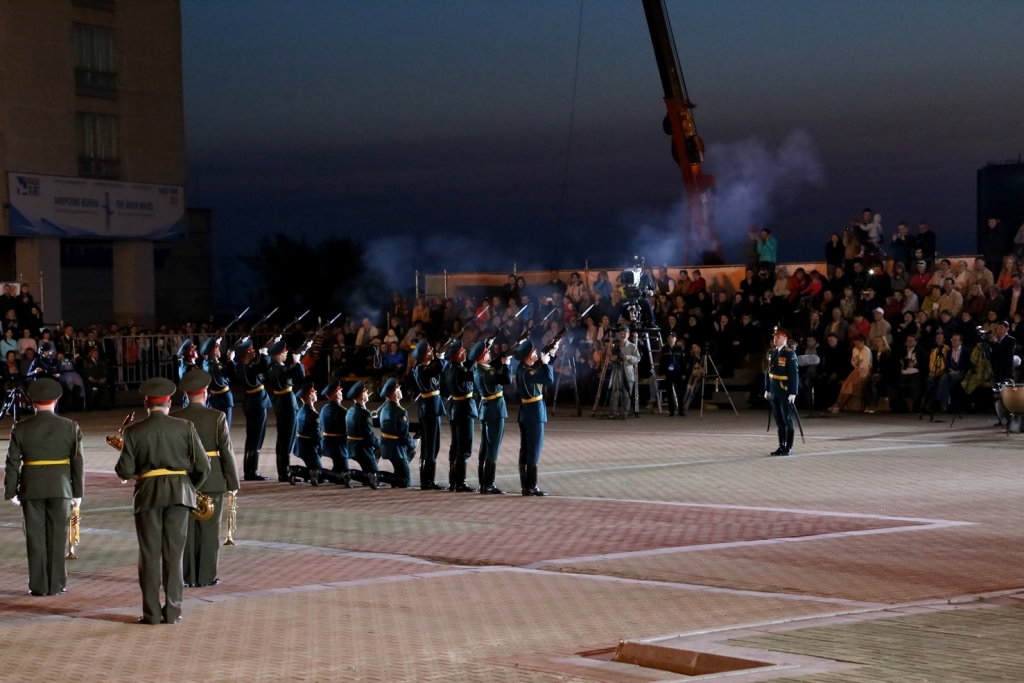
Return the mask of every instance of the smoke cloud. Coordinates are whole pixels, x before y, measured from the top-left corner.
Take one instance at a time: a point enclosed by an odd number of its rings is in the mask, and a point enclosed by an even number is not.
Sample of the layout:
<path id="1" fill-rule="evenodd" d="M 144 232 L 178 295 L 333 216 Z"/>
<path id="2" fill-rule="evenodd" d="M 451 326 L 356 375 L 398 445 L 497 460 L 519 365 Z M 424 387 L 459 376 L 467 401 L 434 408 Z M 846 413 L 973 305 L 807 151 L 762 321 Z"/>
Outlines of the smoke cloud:
<path id="1" fill-rule="evenodd" d="M 795 201 L 804 189 L 825 185 L 825 175 L 814 141 L 807 132 L 800 130 L 791 133 L 773 150 L 763 140 L 752 138 L 730 143 L 711 144 L 706 150 L 707 170 L 715 176 L 716 183 L 714 223 L 728 262 L 736 262 L 751 226 L 775 228 L 772 223 L 778 207 Z M 683 264 L 687 246 L 681 230 L 686 218 L 685 198 L 660 215 L 626 219 L 635 233 L 633 251 L 646 257 L 648 264 Z M 694 262 L 708 245 L 690 244 L 689 258 Z"/>

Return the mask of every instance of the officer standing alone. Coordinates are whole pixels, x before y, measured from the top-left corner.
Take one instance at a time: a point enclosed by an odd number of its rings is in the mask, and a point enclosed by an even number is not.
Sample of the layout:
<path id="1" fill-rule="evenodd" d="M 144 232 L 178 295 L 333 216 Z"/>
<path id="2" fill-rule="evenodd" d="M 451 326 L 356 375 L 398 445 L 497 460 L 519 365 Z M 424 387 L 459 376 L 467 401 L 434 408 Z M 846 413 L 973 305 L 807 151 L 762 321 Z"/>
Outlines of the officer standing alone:
<path id="1" fill-rule="evenodd" d="M 788 332 L 776 326 L 773 336 L 773 347 L 768 356 L 768 368 L 765 375 L 765 398 L 770 401 L 778 431 L 779 448 L 770 455 L 783 456 L 791 454 L 794 441 L 794 420 L 795 402 L 799 386 L 796 353 L 786 345 L 789 337 Z"/>
<path id="2" fill-rule="evenodd" d="M 73 504 L 80 505 L 83 494 L 83 461 L 81 448 L 82 436 L 78 424 L 55 414 L 54 409 L 62 393 L 61 385 L 53 379 L 43 378 L 29 384 L 28 395 L 35 408 L 36 414 L 22 419 L 12 428 L 5 470 L 5 498 L 22 506 L 28 558 L 30 594 L 34 596 L 64 594 L 67 580 L 65 557 L 68 526 Z"/>

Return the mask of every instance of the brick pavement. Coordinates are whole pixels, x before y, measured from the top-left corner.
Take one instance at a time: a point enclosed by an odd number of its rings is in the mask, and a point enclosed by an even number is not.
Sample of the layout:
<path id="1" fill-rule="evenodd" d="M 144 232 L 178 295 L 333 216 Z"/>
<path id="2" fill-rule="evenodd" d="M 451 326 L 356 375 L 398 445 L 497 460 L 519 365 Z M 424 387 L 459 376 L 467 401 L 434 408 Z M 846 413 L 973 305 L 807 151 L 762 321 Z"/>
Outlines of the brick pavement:
<path id="1" fill-rule="evenodd" d="M 0 680 L 226 680 L 537 681 L 670 680 L 672 676 L 650 671 L 559 669 L 543 663 L 632 638 L 777 620 L 1024 587 L 1016 487 L 1022 443 L 987 428 L 988 418 L 971 418 L 953 428 L 885 415 L 804 420 L 810 438 L 790 460 L 763 457 L 775 439 L 763 432 L 762 412 L 735 416 L 719 412 L 700 420 L 648 416 L 627 422 L 557 418 L 549 425 L 540 480 L 550 499 L 262 484 L 243 486 L 238 538 L 244 543 L 222 553 L 221 586 L 187 590 L 184 626 L 148 628 L 128 624 L 139 608 L 129 490 L 108 473 L 117 457 L 102 439 L 119 425 L 123 413 L 84 415 L 87 479 L 83 539 L 65 596 L 43 599 L 25 596 L 25 560 L 17 508 L 0 509 L 0 621 L 8 664 Z M 857 641 L 859 670 L 817 675 L 805 680 L 917 680 L 943 668 L 963 674 L 951 654 L 966 639 L 973 659 L 985 660 L 987 650 L 970 638 L 1004 629 L 1005 639 L 990 646 L 993 656 L 1024 631 L 1015 615 L 993 625 L 956 612 L 944 619 L 968 619 L 932 654 L 913 640 L 933 627 L 915 616 L 887 621 Z M 830 657 L 828 647 L 816 652 L 791 630 L 783 641 L 756 639 L 744 645 Z M 516 434 L 510 429 L 499 469 L 499 484 L 514 489 Z M 932 662 L 924 668 L 897 664 L 916 653 Z"/>

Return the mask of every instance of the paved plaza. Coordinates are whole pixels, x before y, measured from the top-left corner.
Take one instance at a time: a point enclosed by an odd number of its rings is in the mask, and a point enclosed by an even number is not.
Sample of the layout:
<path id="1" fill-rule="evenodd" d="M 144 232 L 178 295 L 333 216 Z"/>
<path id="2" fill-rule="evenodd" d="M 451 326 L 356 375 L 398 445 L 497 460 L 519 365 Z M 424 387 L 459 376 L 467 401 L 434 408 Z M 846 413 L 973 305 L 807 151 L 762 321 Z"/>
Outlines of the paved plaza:
<path id="1" fill-rule="evenodd" d="M 539 479 L 549 498 L 245 482 L 239 500 L 237 547 L 222 548 L 218 587 L 186 588 L 183 624 L 147 627 L 133 623 L 141 613 L 130 489 L 111 472 L 118 455 L 103 439 L 118 428 L 124 413 L 82 414 L 87 470 L 79 559 L 71 563 L 67 595 L 30 598 L 19 508 L 6 504 L 0 513 L 0 639 L 3 651 L 2 681 L 544 681 L 630 683 L 653 681 L 1024 681 L 1024 526 L 1019 512 L 1024 436 L 1001 434 L 989 416 L 968 416 L 952 425 L 892 415 L 803 417 L 808 440 L 789 458 L 766 457 L 777 444 L 762 412 L 710 411 L 703 419 L 645 415 L 627 422 L 558 416 L 549 425 Z M 753 663 L 753 668 L 692 676 L 609 660 L 620 640 L 646 651 L 681 651 Z M 509 422 L 497 485 L 517 493 L 517 429 Z M 273 469 L 273 424 L 260 467 L 266 475 Z M 236 445 L 244 438 L 239 414 L 233 433 Z"/>

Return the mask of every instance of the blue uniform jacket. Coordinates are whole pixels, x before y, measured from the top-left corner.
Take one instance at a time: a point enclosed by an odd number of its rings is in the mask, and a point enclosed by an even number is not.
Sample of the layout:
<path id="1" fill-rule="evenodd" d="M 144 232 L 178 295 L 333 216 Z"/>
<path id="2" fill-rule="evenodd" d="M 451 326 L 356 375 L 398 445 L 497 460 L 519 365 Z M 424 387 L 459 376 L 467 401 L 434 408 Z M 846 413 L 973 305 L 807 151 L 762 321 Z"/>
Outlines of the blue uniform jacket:
<path id="1" fill-rule="evenodd" d="M 528 366 L 524 363 L 520 363 L 516 373 L 517 381 L 517 395 L 521 402 L 518 418 L 520 423 L 547 423 L 546 407 L 543 397 L 544 387 L 551 385 L 554 381 L 553 367 L 538 360 L 533 366 Z"/>
<path id="2" fill-rule="evenodd" d="M 305 374 L 305 370 L 301 363 L 291 363 L 287 364 L 277 363 L 272 363 L 266 381 L 267 389 L 274 394 L 275 409 L 290 406 L 293 411 L 298 410 L 298 403 L 293 392 L 294 382 L 301 381 Z"/>
<path id="3" fill-rule="evenodd" d="M 310 406 L 303 404 L 296 418 L 297 432 L 296 455 L 307 462 L 319 456 L 321 443 L 321 428 L 319 414 Z"/>
<path id="4" fill-rule="evenodd" d="M 510 367 L 500 362 L 495 368 L 477 363 L 474 368 L 474 382 L 480 395 L 480 405 L 479 414 L 481 419 L 486 420 L 503 419 L 508 416 L 505 400 L 503 394 L 503 387 L 511 384 L 512 376 Z"/>
<path id="5" fill-rule="evenodd" d="M 235 367 L 233 363 L 226 365 L 219 360 L 215 360 L 208 358 L 203 360 L 203 369 L 211 375 L 211 382 L 209 386 L 209 392 L 211 396 L 216 395 L 223 401 L 226 406 L 231 407 L 235 406 L 232 394 L 230 390 L 230 382 L 234 377 L 235 371 Z"/>
<path id="6" fill-rule="evenodd" d="M 445 382 L 451 397 L 449 413 L 449 419 L 454 420 L 478 417 L 477 405 L 474 396 L 474 371 L 462 364 L 452 363 L 445 370 Z"/>
<path id="7" fill-rule="evenodd" d="M 381 434 L 382 456 L 389 458 L 396 454 L 403 454 L 407 460 L 411 460 L 415 455 L 415 442 L 409 433 L 408 413 L 403 407 L 393 401 L 387 400 L 382 406 L 379 416 L 381 428 Z"/>
<path id="8" fill-rule="evenodd" d="M 442 368 L 440 361 L 436 359 L 427 365 L 417 365 L 413 370 L 413 378 L 420 394 L 418 414 L 420 418 L 436 418 L 444 415 L 443 403 L 440 395 Z"/>
<path id="9" fill-rule="evenodd" d="M 765 377 L 765 390 L 769 392 L 774 396 L 785 397 L 792 395 L 797 395 L 799 387 L 796 353 L 787 347 L 783 347 L 781 351 L 773 348 L 769 353 L 769 365 Z"/>
<path id="10" fill-rule="evenodd" d="M 236 376 L 240 377 L 246 393 L 244 399 L 244 410 L 250 410 L 254 408 L 270 409 L 271 405 L 265 386 L 266 376 L 270 368 L 270 360 L 268 355 L 260 354 L 247 364 L 236 363 Z"/>
<path id="11" fill-rule="evenodd" d="M 356 404 L 347 411 L 345 419 L 350 458 L 356 458 L 360 455 L 366 456 L 376 461 L 376 452 L 380 450 L 381 440 L 373 431 L 370 411 L 363 406 Z"/>

